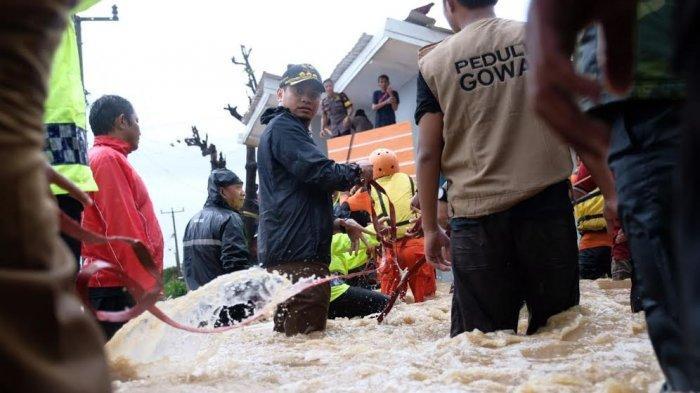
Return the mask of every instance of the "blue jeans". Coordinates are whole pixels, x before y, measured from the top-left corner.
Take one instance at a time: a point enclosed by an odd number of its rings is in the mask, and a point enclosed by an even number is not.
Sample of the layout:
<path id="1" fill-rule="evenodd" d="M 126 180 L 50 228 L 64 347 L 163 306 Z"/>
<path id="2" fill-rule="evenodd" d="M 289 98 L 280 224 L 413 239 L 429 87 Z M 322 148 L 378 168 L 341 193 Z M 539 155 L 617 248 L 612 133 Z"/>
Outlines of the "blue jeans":
<path id="1" fill-rule="evenodd" d="M 679 301 L 677 265 L 672 234 L 673 180 L 679 163 L 681 103 L 664 101 L 631 101 L 608 105 L 595 113 L 612 124 L 612 130 L 609 164 L 615 176 L 619 203 L 619 215 L 625 232 L 628 237 L 635 266 L 635 272 L 640 288 L 650 339 L 669 387 L 675 390 L 691 390 L 690 374 L 687 370 L 687 359 L 683 345 L 679 319 Z"/>

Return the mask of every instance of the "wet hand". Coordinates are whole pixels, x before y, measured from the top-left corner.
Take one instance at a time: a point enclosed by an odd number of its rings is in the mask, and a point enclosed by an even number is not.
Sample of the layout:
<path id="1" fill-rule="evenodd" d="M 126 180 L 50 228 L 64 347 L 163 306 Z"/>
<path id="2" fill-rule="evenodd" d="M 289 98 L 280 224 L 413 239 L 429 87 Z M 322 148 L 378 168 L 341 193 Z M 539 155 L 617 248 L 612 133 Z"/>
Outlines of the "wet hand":
<path id="1" fill-rule="evenodd" d="M 438 228 L 437 230 L 425 231 L 425 255 L 427 262 L 431 263 L 436 269 L 443 271 L 449 271 L 451 268 L 451 262 L 445 258 L 450 254 L 445 250 L 449 250 L 450 244 L 450 240 L 442 229 Z"/>
<path id="2" fill-rule="evenodd" d="M 361 169 L 361 181 L 364 185 L 365 184 L 369 182 L 373 179 L 373 166 L 367 162 L 361 162 L 357 164 L 359 164 Z"/>
<path id="3" fill-rule="evenodd" d="M 620 244 L 628 241 L 627 237 L 622 229 L 619 229 L 619 230 L 615 239 L 615 243 L 618 244 Z"/>
<path id="4" fill-rule="evenodd" d="M 608 89 L 621 94 L 631 86 L 634 55 L 633 50 L 633 28 L 636 21 L 636 0 L 533 0 L 530 5 L 526 44 L 530 69 L 528 80 L 528 97 L 536 112 L 562 137 L 576 148 L 591 151 L 599 151 L 607 142 L 607 126 L 583 114 L 576 101 L 578 97 L 586 97 L 594 101 L 598 99 L 602 88 L 597 81 L 576 74 L 571 59 L 578 32 L 593 21 L 599 22 L 607 39 L 603 61 Z"/>
<path id="5" fill-rule="evenodd" d="M 615 197 L 606 199 L 605 202 L 603 213 L 606 223 L 607 230 L 609 234 L 614 235 L 616 229 L 620 227 L 620 222 L 618 216 L 618 203 L 616 195 Z"/>
<path id="6" fill-rule="evenodd" d="M 370 247 L 367 241 L 364 236 L 365 233 L 372 234 L 354 220 L 352 219 L 345 219 L 341 224 L 344 228 L 351 242 L 351 254 L 356 255 L 360 248 L 360 242 L 364 243 L 366 249 L 369 249 Z"/>
<path id="7" fill-rule="evenodd" d="M 417 192 L 413 197 L 412 197 L 410 206 L 411 206 L 412 211 L 416 212 L 420 212 L 420 202 L 419 197 Z"/>

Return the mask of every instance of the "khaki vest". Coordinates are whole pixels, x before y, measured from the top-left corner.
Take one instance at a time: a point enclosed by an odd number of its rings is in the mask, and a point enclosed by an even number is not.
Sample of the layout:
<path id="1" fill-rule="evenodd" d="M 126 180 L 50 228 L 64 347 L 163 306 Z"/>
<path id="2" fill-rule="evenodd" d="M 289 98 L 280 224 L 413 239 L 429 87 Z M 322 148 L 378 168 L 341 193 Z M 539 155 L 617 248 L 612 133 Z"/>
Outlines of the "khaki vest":
<path id="1" fill-rule="evenodd" d="M 441 160 L 442 171 L 448 182 L 448 196 L 450 217 L 479 217 L 508 209 L 517 203 L 534 195 L 548 186 L 565 179 L 572 173 L 573 163 L 569 149 L 552 134 L 526 103 L 525 77 L 527 70 L 524 44 L 525 34 L 524 23 L 496 18 L 478 20 L 440 43 L 422 49 L 419 55 L 419 68 L 427 84 L 438 101 L 444 114 L 444 147 Z"/>

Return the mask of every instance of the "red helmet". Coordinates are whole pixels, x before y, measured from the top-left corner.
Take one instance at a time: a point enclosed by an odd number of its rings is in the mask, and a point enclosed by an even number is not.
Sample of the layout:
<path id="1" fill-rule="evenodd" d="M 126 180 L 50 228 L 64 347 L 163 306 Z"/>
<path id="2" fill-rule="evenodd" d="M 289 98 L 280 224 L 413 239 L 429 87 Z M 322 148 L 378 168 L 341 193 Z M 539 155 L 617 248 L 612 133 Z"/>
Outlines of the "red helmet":
<path id="1" fill-rule="evenodd" d="M 369 158 L 370 163 L 373 165 L 373 178 L 378 179 L 383 177 L 392 175 L 400 171 L 398 159 L 395 153 L 389 149 L 381 148 L 370 153 Z"/>

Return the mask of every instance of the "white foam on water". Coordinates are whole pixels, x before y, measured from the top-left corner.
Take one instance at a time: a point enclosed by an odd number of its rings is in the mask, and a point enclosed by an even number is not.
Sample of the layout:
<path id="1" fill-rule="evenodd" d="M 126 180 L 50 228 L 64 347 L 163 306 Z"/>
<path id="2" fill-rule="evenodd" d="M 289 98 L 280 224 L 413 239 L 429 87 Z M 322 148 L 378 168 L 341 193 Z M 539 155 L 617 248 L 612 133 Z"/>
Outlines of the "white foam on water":
<path id="1" fill-rule="evenodd" d="M 266 321 L 220 334 L 195 334 L 173 329 L 148 314 L 141 315 L 124 326 L 106 346 L 117 381 L 113 383 L 116 392 L 260 392 L 274 390 L 294 392 L 325 391 L 369 391 L 392 392 L 419 391 L 556 392 L 644 392 L 658 390 L 662 377 L 647 336 L 643 317 L 629 312 L 629 283 L 581 281 L 581 305 L 552 318 L 547 326 L 531 337 L 511 332 L 483 333 L 476 331 L 449 338 L 451 296 L 446 285 L 440 284 L 437 298 L 418 304 L 398 303 L 381 326 L 372 318 L 330 320 L 326 332 L 289 338 L 273 332 L 271 322 Z M 261 294 L 256 305 L 269 301 L 275 304 L 283 300 L 292 285 L 287 279 L 255 269 L 221 277 L 184 297 L 159 303 L 159 307 L 176 320 L 196 325 L 203 320 L 212 321 L 212 311 L 224 301 L 250 301 L 251 291 L 245 291 L 246 283 L 256 283 Z M 521 316 L 519 331 L 523 332 L 527 324 L 525 311 Z"/>

